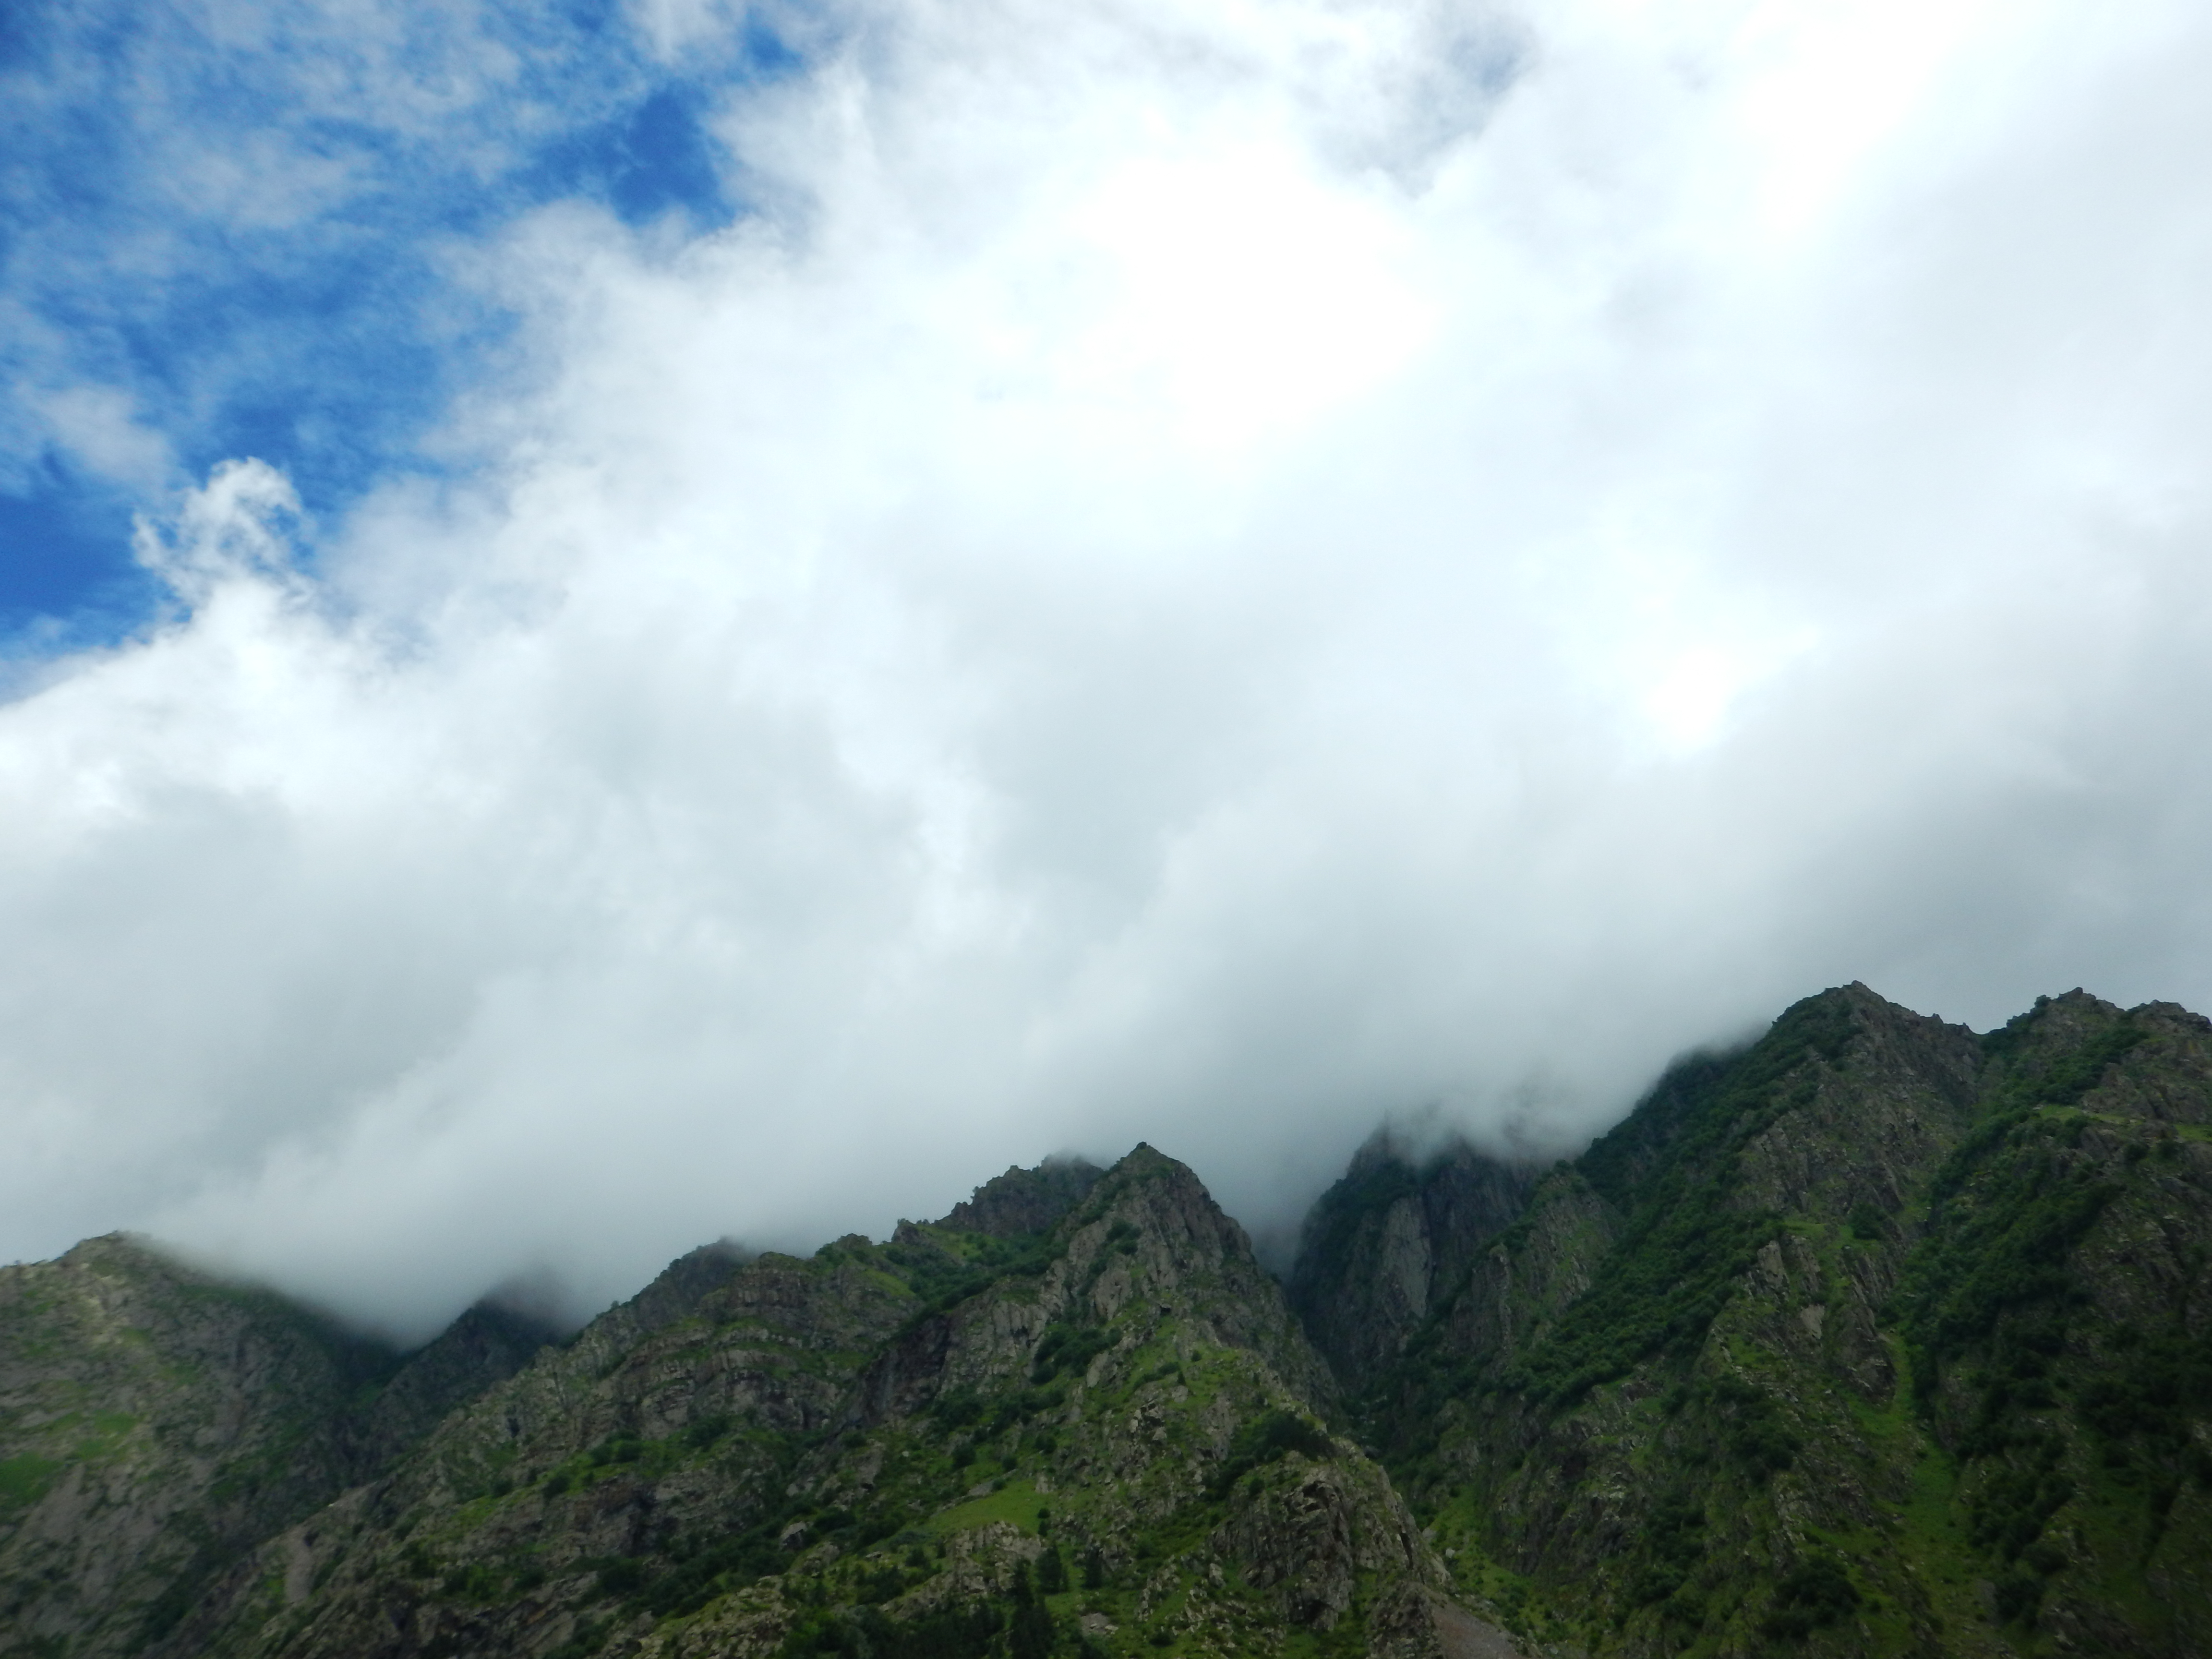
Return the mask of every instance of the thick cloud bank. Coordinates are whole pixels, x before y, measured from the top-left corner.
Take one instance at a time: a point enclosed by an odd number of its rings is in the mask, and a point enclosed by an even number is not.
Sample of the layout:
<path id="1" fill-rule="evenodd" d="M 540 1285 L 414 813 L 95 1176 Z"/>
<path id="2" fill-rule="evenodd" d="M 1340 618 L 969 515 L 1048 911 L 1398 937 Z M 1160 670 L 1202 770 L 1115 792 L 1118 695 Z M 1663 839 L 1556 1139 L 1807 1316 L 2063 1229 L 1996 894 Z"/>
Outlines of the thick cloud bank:
<path id="1" fill-rule="evenodd" d="M 175 611 L 140 641 L 58 663 L 0 714 L 0 1254 L 42 1255 L 121 1224 L 184 1242 L 411 1332 L 507 1274 L 548 1269 L 592 1305 L 704 1237 L 797 1243 L 943 1208 L 1009 1159 L 1153 1139 L 1261 1224 L 1307 1195 L 1382 1114 L 1426 1109 L 1549 1151 L 1607 1121 L 1666 1058 L 1843 979 L 1980 1024 L 2067 986 L 2212 1004 L 2212 21 L 2185 4 L 1554 4 L 912 0 L 841 15 L 801 73 L 726 91 L 709 123 L 745 214 L 704 234 L 556 204 L 465 252 L 469 279 L 522 311 L 514 357 L 451 413 L 452 480 L 387 486 L 337 524 L 304 521 L 283 474 L 241 456 L 140 534 Z M 672 55 L 736 23 L 669 8 L 648 20 Z"/>

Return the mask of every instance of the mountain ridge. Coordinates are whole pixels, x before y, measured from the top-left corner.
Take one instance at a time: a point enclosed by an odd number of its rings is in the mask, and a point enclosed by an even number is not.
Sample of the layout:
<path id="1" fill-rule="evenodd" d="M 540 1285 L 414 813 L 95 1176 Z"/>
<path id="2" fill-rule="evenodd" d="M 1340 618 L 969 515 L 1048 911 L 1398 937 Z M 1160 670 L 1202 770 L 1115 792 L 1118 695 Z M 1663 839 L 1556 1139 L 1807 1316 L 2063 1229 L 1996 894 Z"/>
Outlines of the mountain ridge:
<path id="1" fill-rule="evenodd" d="M 2165 1003 L 2124 1011 L 2074 991 L 1981 1036 L 1896 1007 L 1856 984 L 1801 1001 L 1746 1048 L 1678 1061 L 1620 1125 L 1553 1171 L 1353 1410 L 1411 1501 L 1449 1542 L 1479 1557 L 1492 1590 L 1533 1610 L 1521 1626 L 1571 1632 L 1596 1650 L 1629 1653 L 2031 1653 L 2079 1650 L 2195 1656 L 2211 1649 L 2212 1319 L 2203 1268 L 2212 1249 L 2212 1023 Z"/>
<path id="2" fill-rule="evenodd" d="M 564 1340 L 511 1310 L 480 1306 L 413 1356 L 366 1343 L 270 1293 L 227 1285 L 116 1237 L 0 1276 L 0 1654 L 186 1659 L 1457 1659 L 2112 1653 L 2185 1659 L 2212 1652 L 2212 1022 L 2166 1002 L 2124 1010 L 2075 990 L 1984 1034 L 1911 1012 L 1856 983 L 1802 1000 L 1753 1042 L 1683 1057 L 1582 1155 L 1537 1169 L 1447 1141 L 1419 1152 L 1379 1131 L 1309 1214 L 1294 1268 L 1279 1285 L 1192 1170 L 1142 1144 L 1108 1169 L 1069 1158 L 992 1177 L 944 1218 L 834 1241 L 806 1257 L 704 1245 Z"/>
<path id="3" fill-rule="evenodd" d="M 655 1656 L 815 1652 L 1031 1654 L 1131 1640 L 1195 1653 L 1364 1650 L 1421 1659 L 1504 1638 L 1451 1595 L 1447 1575 L 1377 1466 L 1334 1431 L 1336 1390 L 1244 1237 L 1187 1168 L 1141 1145 L 1109 1170 L 1010 1171 L 945 1223 L 901 1224 L 884 1245 L 849 1236 L 804 1259 L 766 1254 L 740 1262 L 653 1329 L 635 1313 L 659 1283 L 453 1413 L 387 1475 L 356 1487 L 241 1559 L 154 1652 L 238 1655 L 626 1652 Z M 1019 1231 L 1007 1217 L 1053 1218 L 1042 1231 Z"/>

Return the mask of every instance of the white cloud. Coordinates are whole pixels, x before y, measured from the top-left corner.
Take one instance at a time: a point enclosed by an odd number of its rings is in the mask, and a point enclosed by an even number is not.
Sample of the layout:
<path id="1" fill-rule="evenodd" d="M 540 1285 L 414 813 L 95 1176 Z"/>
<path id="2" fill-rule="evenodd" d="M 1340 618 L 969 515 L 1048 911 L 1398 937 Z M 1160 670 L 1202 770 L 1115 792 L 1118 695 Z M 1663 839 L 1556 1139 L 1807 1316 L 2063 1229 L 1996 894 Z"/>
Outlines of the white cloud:
<path id="1" fill-rule="evenodd" d="M 185 602 L 204 608 L 219 594 L 253 581 L 283 585 L 291 562 L 287 527 L 301 513 L 300 502 L 288 479 L 267 464 L 251 459 L 222 462 L 213 470 L 204 487 L 186 495 L 170 532 L 142 520 L 134 528 L 134 550 L 140 563 L 158 575 Z"/>
<path id="2" fill-rule="evenodd" d="M 480 257 L 527 313 L 525 368 L 456 414 L 453 453 L 495 459 L 465 488 L 392 489 L 337 527 L 312 581 L 284 560 L 283 481 L 252 465 L 221 471 L 146 547 L 192 612 L 0 712 L 0 1086 L 14 1136 L 0 1249 L 40 1254 L 112 1224 L 149 1226 L 409 1328 L 534 1263 L 604 1298 L 702 1237 L 798 1242 L 944 1206 L 1006 1159 L 1148 1138 L 1189 1159 L 1255 1222 L 1326 1174 L 1381 1113 L 1425 1105 L 1558 1145 L 1603 1121 L 1674 1048 L 1741 1030 L 1797 994 L 1852 976 L 1953 1017 L 1989 1021 L 2065 984 L 2212 1002 L 2204 879 L 2208 201 L 2197 170 L 2212 29 L 2149 7 L 2068 19 L 2031 9 L 1080 4 L 887 6 L 807 77 L 734 99 L 720 120 L 770 211 L 678 249 L 562 209 Z M 713 20 L 659 9 L 672 52 Z"/>
<path id="3" fill-rule="evenodd" d="M 159 432 L 141 419 L 130 395 L 110 386 L 80 386 L 55 392 L 39 400 L 40 411 L 54 439 L 82 465 L 97 477 L 144 489 L 159 488 L 175 474 L 169 444 Z"/>

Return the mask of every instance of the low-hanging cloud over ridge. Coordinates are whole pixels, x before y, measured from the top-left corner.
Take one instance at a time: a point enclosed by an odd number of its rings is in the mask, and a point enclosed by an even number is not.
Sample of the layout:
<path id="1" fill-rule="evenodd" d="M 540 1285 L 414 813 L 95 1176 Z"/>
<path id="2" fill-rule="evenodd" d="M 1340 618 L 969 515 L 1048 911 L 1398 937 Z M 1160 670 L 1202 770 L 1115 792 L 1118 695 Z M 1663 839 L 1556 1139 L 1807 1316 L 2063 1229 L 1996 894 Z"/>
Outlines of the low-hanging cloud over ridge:
<path id="1" fill-rule="evenodd" d="M 1841 5 L 915 3 L 841 13 L 803 73 L 727 91 L 711 123 L 752 211 L 708 234 L 556 204 L 468 252 L 469 279 L 521 310 L 520 345 L 448 418 L 455 479 L 392 483 L 337 523 L 310 523 L 276 471 L 240 457 L 140 535 L 175 611 L 141 640 L 54 664 L 0 714 L 2 1253 L 46 1255 L 87 1232 L 138 1225 L 411 1333 L 506 1275 L 546 1267 L 593 1304 L 707 1237 L 795 1243 L 944 1207 L 1006 1160 L 1149 1139 L 1193 1164 L 1248 1221 L 1278 1222 L 1384 1113 L 1425 1109 L 1551 1151 L 1607 1121 L 1672 1051 L 1737 1034 L 1798 994 L 1845 979 L 1983 1024 L 2065 985 L 2209 1003 L 2207 446 L 2212 416 L 2212 189 L 2202 180 L 2212 25 L 2185 6 Z M 734 21 L 666 8 L 648 19 L 671 54 Z"/>

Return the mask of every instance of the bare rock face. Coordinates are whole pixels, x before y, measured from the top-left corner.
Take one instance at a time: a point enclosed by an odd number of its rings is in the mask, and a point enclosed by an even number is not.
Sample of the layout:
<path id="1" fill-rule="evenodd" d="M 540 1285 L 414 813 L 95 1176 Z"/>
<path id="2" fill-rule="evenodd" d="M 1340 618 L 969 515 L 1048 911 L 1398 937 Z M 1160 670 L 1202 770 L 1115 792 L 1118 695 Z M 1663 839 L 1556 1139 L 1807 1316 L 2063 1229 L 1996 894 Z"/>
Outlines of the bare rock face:
<path id="1" fill-rule="evenodd" d="M 359 1474 L 386 1466 L 425 1437 L 448 1415 L 497 1382 L 517 1373 L 537 1354 L 556 1341 L 562 1333 L 542 1318 L 493 1303 L 470 1308 L 435 1340 L 410 1357 L 377 1393 L 363 1415 Z"/>
<path id="2" fill-rule="evenodd" d="M 275 1302 L 235 1293 L 120 1235 L 86 1242 L 55 1262 L 0 1269 L 0 1625 L 24 1641 L 67 1641 L 84 1653 L 129 1653 L 160 1625 L 164 1596 L 217 1565 L 216 1552 L 243 1547 L 343 1487 L 349 1468 L 338 1412 L 358 1378 L 386 1357 L 361 1351 Z"/>
<path id="3" fill-rule="evenodd" d="M 1246 1582 L 1269 1594 L 1282 1620 L 1291 1626 L 1330 1630 L 1351 1611 L 1363 1574 L 1411 1587 L 1441 1587 L 1446 1581 L 1384 1475 L 1365 1462 L 1332 1455 L 1313 1461 L 1294 1452 L 1285 1456 L 1281 1478 L 1253 1489 L 1249 1501 L 1214 1536 L 1215 1547 L 1241 1565 Z"/>
<path id="4" fill-rule="evenodd" d="M 1526 1205 L 1537 1173 L 1534 1167 L 1497 1160 L 1459 1141 L 1425 1156 L 1408 1151 L 1388 1131 L 1378 1132 L 1358 1154 L 1346 1175 L 1322 1197 L 1308 1218 L 1289 1285 L 1290 1297 L 1309 1334 L 1346 1389 L 1364 1388 L 1396 1355 L 1439 1303 L 1462 1282 L 1486 1243 L 1516 1219 Z"/>

